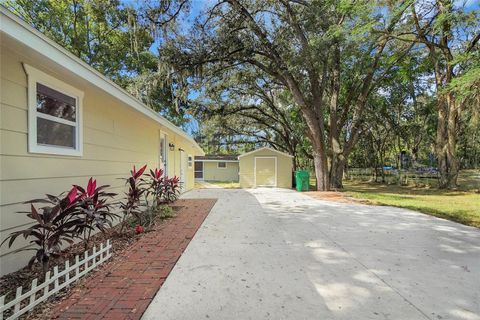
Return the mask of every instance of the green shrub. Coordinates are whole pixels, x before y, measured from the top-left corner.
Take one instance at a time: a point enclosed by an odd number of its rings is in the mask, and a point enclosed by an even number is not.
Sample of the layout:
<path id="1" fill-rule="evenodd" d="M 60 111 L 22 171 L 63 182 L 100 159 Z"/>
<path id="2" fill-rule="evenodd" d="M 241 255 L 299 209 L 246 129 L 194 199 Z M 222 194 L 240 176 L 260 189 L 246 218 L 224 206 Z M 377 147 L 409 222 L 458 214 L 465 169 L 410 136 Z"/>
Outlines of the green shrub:
<path id="1" fill-rule="evenodd" d="M 161 218 L 163 219 L 170 218 L 174 216 L 174 212 L 172 208 L 170 206 L 166 205 L 163 205 L 159 207 L 159 213 Z"/>

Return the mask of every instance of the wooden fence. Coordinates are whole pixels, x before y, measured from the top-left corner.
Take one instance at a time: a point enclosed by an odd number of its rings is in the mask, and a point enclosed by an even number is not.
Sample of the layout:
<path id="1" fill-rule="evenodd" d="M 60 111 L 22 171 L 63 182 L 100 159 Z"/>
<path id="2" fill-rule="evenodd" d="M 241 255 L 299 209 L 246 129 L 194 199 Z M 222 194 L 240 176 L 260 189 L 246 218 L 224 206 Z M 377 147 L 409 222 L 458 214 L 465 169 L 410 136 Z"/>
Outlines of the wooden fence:
<path id="1" fill-rule="evenodd" d="M 58 266 L 53 267 L 53 276 L 49 270 L 45 275 L 44 283 L 38 284 L 38 279 L 34 279 L 31 284 L 31 289 L 22 294 L 22 287 L 18 287 L 16 291 L 16 295 L 14 299 L 6 303 L 5 302 L 6 295 L 0 297 L 0 320 L 6 319 L 7 320 L 16 319 L 20 316 L 31 310 L 36 306 L 83 276 L 108 259 L 112 256 L 112 245 L 109 239 L 105 245 L 101 243 L 99 251 L 95 245 L 90 256 L 88 251 L 85 252 L 82 261 L 78 255 L 75 258 L 75 263 L 71 266 L 69 260 L 65 261 L 65 266 L 63 270 L 59 272 Z"/>

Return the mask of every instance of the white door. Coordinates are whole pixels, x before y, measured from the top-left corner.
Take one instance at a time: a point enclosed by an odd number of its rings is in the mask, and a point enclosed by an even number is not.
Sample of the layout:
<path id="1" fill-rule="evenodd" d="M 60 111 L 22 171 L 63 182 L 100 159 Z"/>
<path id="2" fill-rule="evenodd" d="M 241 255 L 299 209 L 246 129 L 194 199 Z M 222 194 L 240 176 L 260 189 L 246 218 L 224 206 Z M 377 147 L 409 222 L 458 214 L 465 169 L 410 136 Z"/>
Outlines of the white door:
<path id="1" fill-rule="evenodd" d="M 159 149 L 160 147 L 159 158 L 159 168 L 163 170 L 165 176 L 169 175 L 168 174 L 168 147 L 167 136 L 164 132 L 160 132 L 160 142 Z"/>
<path id="2" fill-rule="evenodd" d="M 255 157 L 254 162 L 254 174 L 255 186 L 272 187 L 276 187 L 277 183 L 277 157 Z"/>
<path id="3" fill-rule="evenodd" d="M 187 175 L 188 159 L 185 152 L 182 149 L 180 152 L 180 181 L 182 182 L 182 186 L 181 188 L 182 192 L 185 190 L 187 181 Z"/>

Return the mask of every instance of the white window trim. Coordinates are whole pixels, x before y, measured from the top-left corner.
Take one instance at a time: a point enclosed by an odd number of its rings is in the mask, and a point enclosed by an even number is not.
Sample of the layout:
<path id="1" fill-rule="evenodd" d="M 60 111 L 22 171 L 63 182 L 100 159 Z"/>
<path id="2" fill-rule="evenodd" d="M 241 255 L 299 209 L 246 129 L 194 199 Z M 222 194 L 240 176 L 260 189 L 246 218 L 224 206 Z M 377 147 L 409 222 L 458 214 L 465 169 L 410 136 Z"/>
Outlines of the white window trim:
<path id="1" fill-rule="evenodd" d="M 23 66 L 28 76 L 28 152 L 33 153 L 50 154 L 70 156 L 83 156 L 83 91 L 77 89 L 29 65 L 24 63 Z M 76 99 L 76 123 L 71 121 L 43 114 L 39 117 L 57 122 L 71 125 L 75 124 L 76 130 L 75 134 L 76 142 L 76 149 L 65 147 L 49 145 L 42 145 L 37 143 L 37 118 L 39 113 L 37 111 L 37 83 L 40 83 L 55 90 L 72 97 Z"/>
<path id="2" fill-rule="evenodd" d="M 228 162 L 224 161 L 218 161 L 217 164 L 217 168 L 220 169 L 227 169 L 228 166 Z M 225 163 L 225 167 L 220 167 L 219 164 L 221 163 Z"/>

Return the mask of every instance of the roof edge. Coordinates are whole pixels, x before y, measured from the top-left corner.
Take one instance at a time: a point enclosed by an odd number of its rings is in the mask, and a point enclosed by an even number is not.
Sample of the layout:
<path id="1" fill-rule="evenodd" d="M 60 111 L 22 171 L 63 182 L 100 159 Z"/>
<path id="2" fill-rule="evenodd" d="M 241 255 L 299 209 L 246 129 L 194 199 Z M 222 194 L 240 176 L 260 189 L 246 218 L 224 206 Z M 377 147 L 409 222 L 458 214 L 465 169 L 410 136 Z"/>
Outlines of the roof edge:
<path id="1" fill-rule="evenodd" d="M 287 156 L 291 158 L 293 158 L 293 156 L 284 152 L 279 151 L 269 147 L 261 147 L 263 148 L 256 149 L 252 151 L 242 154 L 238 156 L 239 160 L 241 157 L 247 156 L 254 153 L 259 151 L 262 150 L 266 149 L 279 154 Z"/>
<path id="2" fill-rule="evenodd" d="M 49 59 L 98 88 L 128 105 L 132 108 L 188 140 L 197 151 L 204 156 L 204 151 L 192 137 L 184 131 L 156 112 L 148 107 L 142 102 L 127 92 L 121 87 L 79 58 L 34 28 L 13 13 L 4 6 L 0 4 L 0 30 L 12 38 Z"/>

